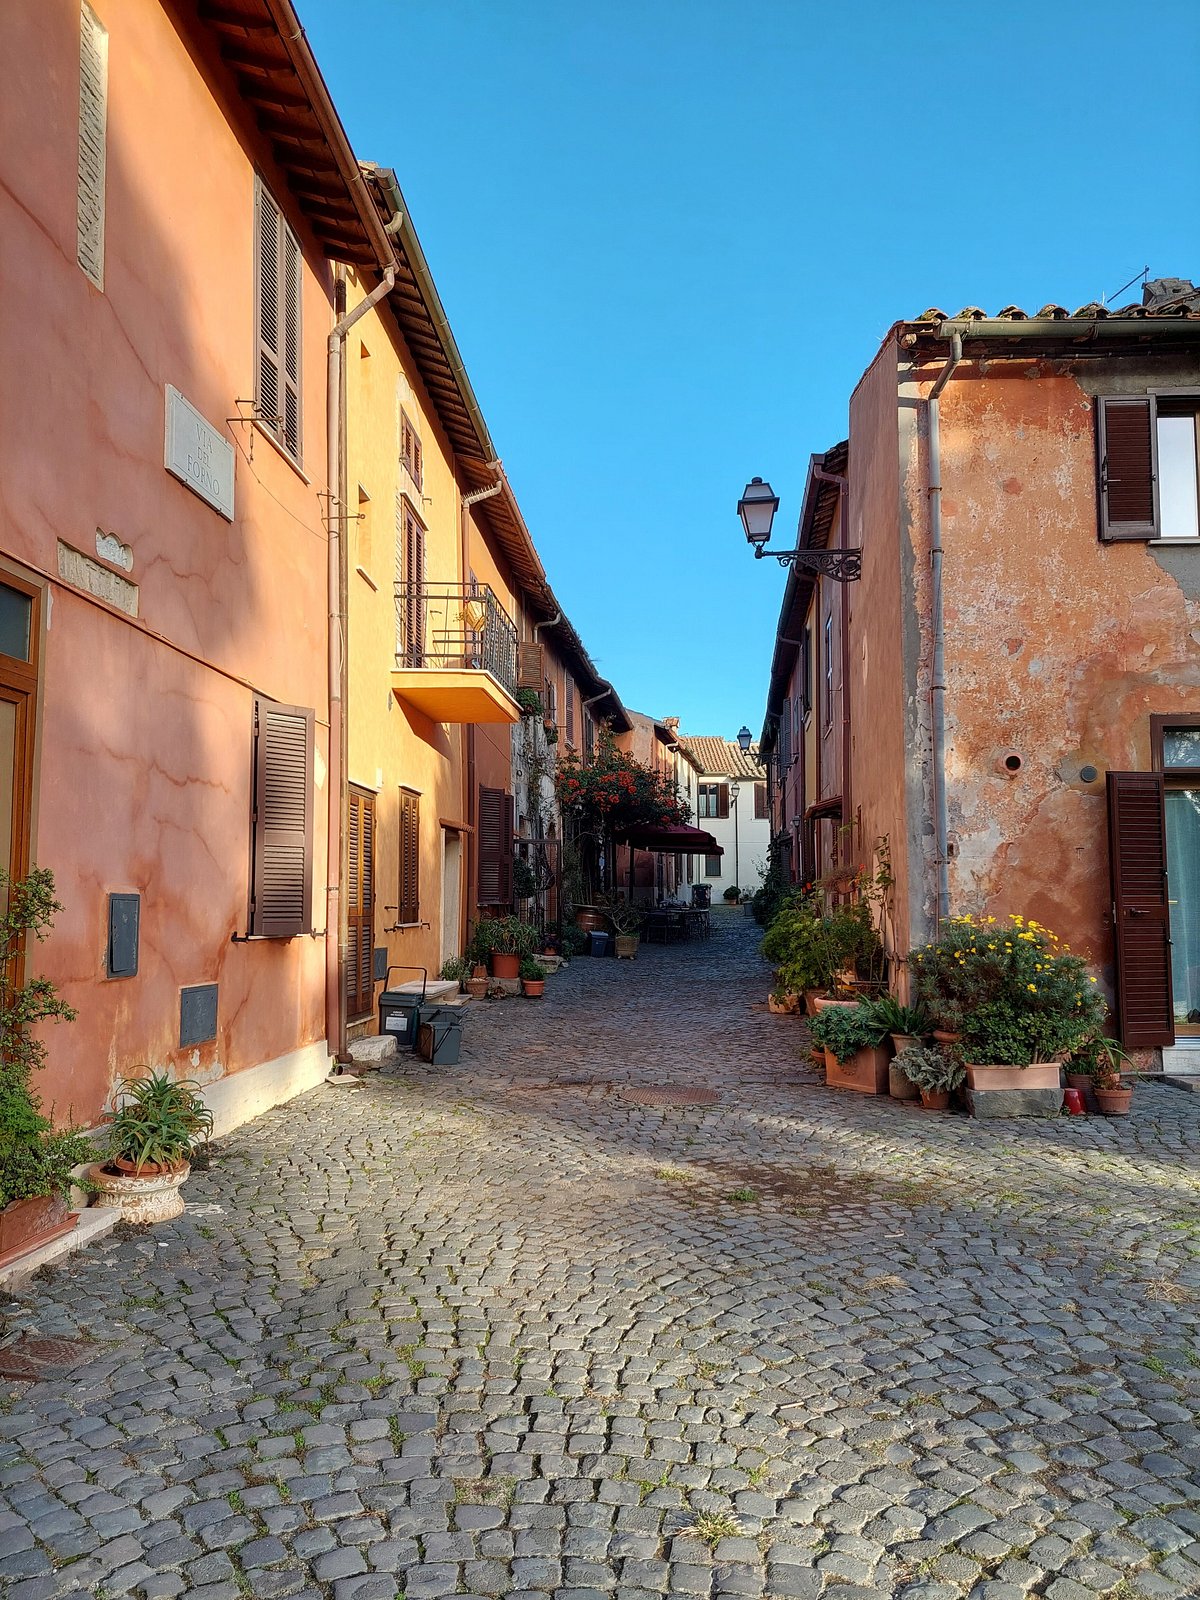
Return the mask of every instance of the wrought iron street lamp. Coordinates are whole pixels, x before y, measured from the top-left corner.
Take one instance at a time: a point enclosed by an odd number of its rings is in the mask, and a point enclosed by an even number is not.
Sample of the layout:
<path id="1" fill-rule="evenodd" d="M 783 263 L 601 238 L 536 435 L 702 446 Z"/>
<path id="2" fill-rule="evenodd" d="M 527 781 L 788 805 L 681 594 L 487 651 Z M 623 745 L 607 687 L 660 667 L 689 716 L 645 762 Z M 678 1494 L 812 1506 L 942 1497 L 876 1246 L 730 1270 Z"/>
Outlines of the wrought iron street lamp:
<path id="1" fill-rule="evenodd" d="M 730 786 L 729 793 L 732 804 L 734 830 L 735 882 L 740 898 L 740 873 L 738 835 L 738 798 L 740 791 L 740 786 L 735 780 Z"/>
<path id="2" fill-rule="evenodd" d="M 755 558 L 760 559 L 765 555 L 773 556 L 781 565 L 826 576 L 841 583 L 857 580 L 861 575 L 861 549 L 797 549 L 789 551 L 766 550 L 779 500 L 768 483 L 756 476 L 746 487 L 738 503 L 737 509 L 748 541 L 754 549 Z"/>
<path id="3" fill-rule="evenodd" d="M 751 731 L 748 726 L 743 725 L 736 736 L 737 742 L 740 749 L 743 754 L 748 753 L 752 740 L 752 736 Z"/>

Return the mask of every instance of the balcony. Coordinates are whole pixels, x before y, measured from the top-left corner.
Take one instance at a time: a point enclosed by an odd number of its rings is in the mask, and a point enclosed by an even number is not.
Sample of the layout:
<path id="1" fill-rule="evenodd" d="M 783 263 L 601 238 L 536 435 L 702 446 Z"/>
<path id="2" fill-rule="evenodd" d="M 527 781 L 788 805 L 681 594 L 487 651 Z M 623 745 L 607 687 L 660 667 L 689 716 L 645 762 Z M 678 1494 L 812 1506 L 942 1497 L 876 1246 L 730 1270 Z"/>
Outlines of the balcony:
<path id="1" fill-rule="evenodd" d="M 395 697 L 440 724 L 517 723 L 521 711 L 515 699 L 517 672 L 517 629 L 489 587 L 474 590 L 465 585 L 395 584 L 396 664 L 391 676 Z"/>

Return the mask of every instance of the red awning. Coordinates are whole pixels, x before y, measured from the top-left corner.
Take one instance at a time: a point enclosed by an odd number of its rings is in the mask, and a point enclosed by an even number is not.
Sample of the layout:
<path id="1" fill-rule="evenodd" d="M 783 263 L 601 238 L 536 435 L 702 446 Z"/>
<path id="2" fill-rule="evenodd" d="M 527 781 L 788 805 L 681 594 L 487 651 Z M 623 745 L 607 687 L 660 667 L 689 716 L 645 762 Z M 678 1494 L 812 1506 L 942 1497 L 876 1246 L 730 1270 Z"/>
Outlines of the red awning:
<path id="1" fill-rule="evenodd" d="M 617 841 L 637 848 L 666 853 L 723 855 L 723 849 L 709 832 L 689 825 L 678 824 L 663 826 L 637 826 L 616 834 Z"/>

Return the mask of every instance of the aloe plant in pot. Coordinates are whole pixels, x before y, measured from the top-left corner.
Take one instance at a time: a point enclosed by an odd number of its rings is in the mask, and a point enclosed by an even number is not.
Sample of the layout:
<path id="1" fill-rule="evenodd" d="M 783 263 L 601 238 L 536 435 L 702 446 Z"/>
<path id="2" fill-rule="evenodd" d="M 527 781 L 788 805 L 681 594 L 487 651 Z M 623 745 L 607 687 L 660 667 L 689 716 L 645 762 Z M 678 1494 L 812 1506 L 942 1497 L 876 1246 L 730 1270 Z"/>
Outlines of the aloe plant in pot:
<path id="1" fill-rule="evenodd" d="M 108 1159 L 91 1167 L 89 1177 L 97 1192 L 97 1205 L 117 1207 L 126 1221 L 142 1223 L 166 1220 L 179 1215 L 185 1207 L 179 1190 L 191 1171 L 190 1161 L 197 1145 L 208 1139 L 214 1120 L 196 1084 L 188 1080 L 172 1080 L 166 1073 L 151 1073 L 142 1078 L 121 1080 L 119 1091 L 122 1098 L 108 1125 Z"/>

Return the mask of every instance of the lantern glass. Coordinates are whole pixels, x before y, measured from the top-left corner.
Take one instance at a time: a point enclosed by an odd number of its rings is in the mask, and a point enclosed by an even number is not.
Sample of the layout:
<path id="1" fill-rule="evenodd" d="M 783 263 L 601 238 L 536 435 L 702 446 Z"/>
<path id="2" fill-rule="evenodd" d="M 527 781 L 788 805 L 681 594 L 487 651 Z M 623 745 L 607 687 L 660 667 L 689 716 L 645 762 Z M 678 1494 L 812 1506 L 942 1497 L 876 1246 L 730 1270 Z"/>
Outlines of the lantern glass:
<path id="1" fill-rule="evenodd" d="M 754 547 L 762 547 L 769 539 L 774 516 L 780 502 L 769 484 L 757 476 L 746 486 L 737 508 L 748 540 Z"/>
<path id="2" fill-rule="evenodd" d="M 752 740 L 752 735 L 750 730 L 747 726 L 743 725 L 736 736 L 739 747 L 743 754 L 748 753 Z"/>

